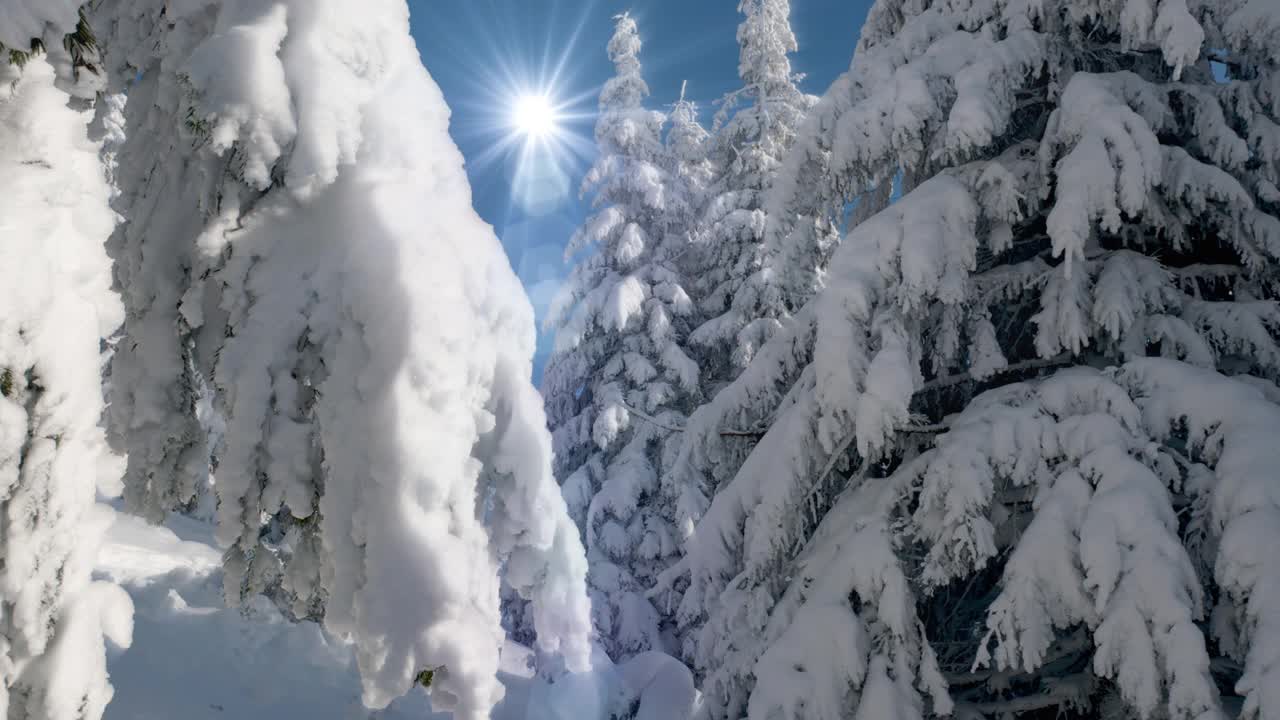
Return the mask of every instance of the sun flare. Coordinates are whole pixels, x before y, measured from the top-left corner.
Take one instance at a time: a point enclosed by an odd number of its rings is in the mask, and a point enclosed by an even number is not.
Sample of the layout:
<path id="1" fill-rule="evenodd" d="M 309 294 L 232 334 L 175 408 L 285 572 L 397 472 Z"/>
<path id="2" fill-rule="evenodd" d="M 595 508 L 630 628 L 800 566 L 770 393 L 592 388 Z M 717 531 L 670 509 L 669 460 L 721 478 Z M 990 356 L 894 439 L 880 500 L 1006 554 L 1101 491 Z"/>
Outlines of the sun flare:
<path id="1" fill-rule="evenodd" d="M 521 133 L 527 137 L 536 139 L 545 137 L 556 132 L 558 128 L 558 120 L 556 111 L 548 97 L 544 95 L 526 94 L 517 97 L 513 109 L 512 124 Z"/>

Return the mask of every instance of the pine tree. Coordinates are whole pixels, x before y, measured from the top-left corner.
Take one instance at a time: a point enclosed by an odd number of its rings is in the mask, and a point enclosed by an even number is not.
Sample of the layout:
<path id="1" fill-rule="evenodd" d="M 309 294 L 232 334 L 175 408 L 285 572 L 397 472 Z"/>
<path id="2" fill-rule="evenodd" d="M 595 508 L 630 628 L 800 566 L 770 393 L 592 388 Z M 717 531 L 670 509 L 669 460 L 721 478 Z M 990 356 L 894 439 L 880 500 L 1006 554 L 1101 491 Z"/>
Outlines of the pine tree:
<path id="1" fill-rule="evenodd" d="M 102 531 L 94 510 L 97 492 L 118 493 L 121 466 L 109 452 L 99 421 L 103 411 L 100 345 L 123 319 L 119 299 L 110 289 L 110 266 L 103 245 L 114 223 L 99 157 L 100 145 L 87 138 L 90 113 L 61 86 L 78 90 L 69 51 L 49 39 L 61 38 L 76 22 L 76 8 L 59 18 L 56 7 L 27 9 L 22 15 L 0 4 L 0 41 L 13 42 L 7 34 L 15 31 L 40 38 L 18 66 L 0 57 L 0 214 L 4 227 L 0 240 L 6 258 L 0 264 L 0 524 L 0 710 L 11 720 L 99 720 L 113 693 L 106 672 L 106 640 L 127 648 L 132 636 L 132 603 L 119 586 L 90 579 Z"/>
<path id="2" fill-rule="evenodd" d="M 739 74 L 744 86 L 724 98 L 716 119 L 710 156 L 716 172 L 697 235 L 696 282 L 693 288 L 702 320 L 690 339 L 700 349 L 698 357 L 709 396 L 735 377 L 798 301 L 783 292 L 765 260 L 765 240 L 769 217 L 765 210 L 765 195 L 778 168 L 796 136 L 796 131 L 812 100 L 798 89 L 788 56 L 797 47 L 789 25 L 789 0 L 740 0 L 739 11 L 745 16 L 736 33 L 740 49 Z"/>
<path id="3" fill-rule="evenodd" d="M 660 486 L 659 478 L 673 454 L 685 414 L 698 397 L 698 368 L 681 346 L 693 308 L 674 260 L 688 241 L 677 220 L 688 213 L 675 172 L 682 173 L 666 157 L 661 137 L 664 116 L 641 106 L 647 91 L 638 56 L 641 44 L 633 17 L 620 15 L 607 50 L 617 72 L 603 87 L 595 135 L 600 155 L 584 181 L 583 190 L 593 192 L 596 210 L 569 242 L 566 257 L 591 249 L 574 267 L 546 322 L 556 329 L 556 347 L 544 377 L 544 388 L 563 490 L 587 545 L 596 627 L 610 655 L 616 658 L 663 647 L 659 613 L 643 595 L 655 575 L 672 561 L 680 541 L 678 522 L 688 506 L 675 487 Z"/>
<path id="4" fill-rule="evenodd" d="M 383 707 L 429 670 L 433 707 L 467 718 L 486 717 L 503 692 L 496 675 L 502 639 L 499 608 L 501 582 L 530 601 L 540 650 L 562 653 L 569 669 L 584 669 L 590 649 L 585 559 L 551 471 L 550 439 L 539 399 L 529 380 L 534 334 L 532 311 L 492 232 L 473 213 L 460 155 L 447 135 L 447 109 L 412 43 L 404 0 L 316 3 L 310 0 L 186 4 L 108 1 L 95 5 L 94 23 L 115 92 L 127 88 L 126 139 L 116 152 L 117 209 L 124 218 L 109 244 L 126 310 L 123 336 L 112 362 L 110 423 L 116 444 L 128 453 L 126 506 L 154 520 L 191 503 L 212 469 L 216 477 L 218 539 L 226 548 L 223 589 L 230 604 L 264 591 L 295 616 L 322 619 L 328 630 L 353 642 L 367 706 Z M 199 407 L 211 403 L 221 429 L 213 438 Z"/>
<path id="5" fill-rule="evenodd" d="M 665 168 L 670 175 L 675 189 L 667 215 L 671 224 L 669 235 L 677 238 L 682 254 L 676 259 L 682 269 L 694 264 L 693 242 L 715 175 L 714 165 L 709 157 L 712 135 L 699 123 L 697 103 L 685 98 L 686 84 L 682 84 L 680 96 L 672 108 L 668 119 L 670 124 L 665 140 Z"/>
<path id="6" fill-rule="evenodd" d="M 1280 122 L 1280 11 L 1258 2 L 948 3 L 880 0 L 871 11 L 851 67 L 815 108 L 775 187 L 789 198 L 810 197 L 812 217 L 852 201 L 863 209 L 830 263 L 821 292 L 763 347 L 741 376 L 689 420 L 680 460 L 719 488 L 687 548 L 684 623 L 699 629 L 695 658 L 711 717 L 794 718 L 1069 716 L 1278 718 L 1276 605 L 1280 566 L 1264 553 L 1280 531 L 1280 508 L 1270 475 L 1279 457 L 1267 434 L 1280 418 L 1280 285 Z M 895 180 L 903 198 L 885 207 Z"/>
<path id="7" fill-rule="evenodd" d="M 714 166 L 708 156 L 712 137 L 698 121 L 698 108 L 694 102 L 686 100 L 683 85 L 680 97 L 670 113 L 670 127 L 667 133 L 663 160 L 669 174 L 671 191 L 664 218 L 666 235 L 657 260 L 686 286 L 697 271 L 698 256 L 695 244 L 701 215 L 705 209 L 711 184 L 714 178 Z M 691 535 L 693 523 L 705 512 L 707 501 L 701 482 L 682 482 L 685 478 L 673 472 L 674 451 L 679 445 L 679 437 L 671 437 L 660 478 L 666 500 L 675 502 L 675 517 L 681 545 Z M 679 599 L 672 595 L 665 598 L 662 604 L 664 618 L 670 618 L 673 604 Z M 697 312 L 690 312 L 682 325 L 682 339 L 689 336 L 689 322 Z M 699 393 L 689 393 L 687 400 L 692 403 L 706 400 L 700 388 Z"/>

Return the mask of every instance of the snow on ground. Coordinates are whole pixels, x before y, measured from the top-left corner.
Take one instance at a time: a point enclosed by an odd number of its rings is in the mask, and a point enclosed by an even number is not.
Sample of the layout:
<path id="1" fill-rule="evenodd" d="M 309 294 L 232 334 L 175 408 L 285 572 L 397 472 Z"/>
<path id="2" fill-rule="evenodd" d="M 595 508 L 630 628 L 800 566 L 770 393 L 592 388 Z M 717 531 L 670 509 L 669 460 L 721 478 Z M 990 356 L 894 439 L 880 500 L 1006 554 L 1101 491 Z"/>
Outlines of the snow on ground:
<path id="1" fill-rule="evenodd" d="M 107 528 L 95 575 L 123 585 L 135 603 L 135 630 L 130 650 L 108 649 L 108 668 L 115 693 L 103 720 L 446 720 L 448 714 L 432 713 L 427 693 L 416 688 L 379 712 L 361 706 L 361 685 L 351 646 L 326 634 L 316 623 L 288 623 L 267 599 L 260 597 L 246 609 L 226 609 L 222 603 L 221 553 L 213 541 L 213 525 L 173 514 L 163 526 L 153 526 L 110 505 L 99 504 L 96 508 Z M 608 708 L 617 691 L 639 698 L 639 718 L 679 718 L 683 713 L 672 705 L 690 704 L 695 696 L 688 671 L 672 658 L 648 652 L 615 672 L 608 659 L 597 653 L 592 674 L 564 676 L 552 684 L 533 678 L 530 650 L 509 641 L 502 651 L 500 677 L 507 695 L 494 711 L 492 720 L 589 720 L 608 717 Z"/>
<path id="2" fill-rule="evenodd" d="M 115 693 L 104 720 L 237 720 L 313 718 L 400 720 L 448 717 L 432 714 L 425 693 L 416 690 L 379 713 L 365 710 L 360 703 L 361 685 L 350 647 L 327 636 L 315 623 L 288 623 L 265 598 L 243 610 L 224 608 L 221 597 L 221 552 L 212 544 L 213 525 L 174 515 L 163 527 L 150 526 L 143 520 L 100 504 L 98 510 L 113 515 L 98 561 L 97 575 L 122 584 L 135 603 L 135 635 L 131 650 L 109 650 L 108 669 Z"/>

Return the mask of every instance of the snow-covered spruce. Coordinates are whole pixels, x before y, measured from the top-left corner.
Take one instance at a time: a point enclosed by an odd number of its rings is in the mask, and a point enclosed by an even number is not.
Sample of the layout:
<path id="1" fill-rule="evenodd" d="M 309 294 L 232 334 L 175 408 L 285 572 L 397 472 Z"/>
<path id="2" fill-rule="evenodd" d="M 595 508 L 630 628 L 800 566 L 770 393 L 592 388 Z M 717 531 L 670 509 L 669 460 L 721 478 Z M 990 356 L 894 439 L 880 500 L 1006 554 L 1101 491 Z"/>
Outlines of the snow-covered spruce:
<path id="1" fill-rule="evenodd" d="M 584 180 L 583 191 L 594 193 L 595 211 L 570 241 L 565 257 L 582 254 L 546 320 L 556 331 L 556 346 L 544 377 L 544 392 L 555 443 L 557 470 L 570 508 L 583 533 L 588 552 L 595 624 L 604 644 L 615 661 L 645 650 L 663 650 L 662 618 L 644 594 L 658 574 L 673 561 L 682 537 L 680 530 L 704 502 L 658 482 L 678 444 L 675 434 L 698 396 L 698 368 L 682 346 L 693 307 L 675 262 L 688 246 L 687 228 L 681 223 L 691 215 L 686 185 L 697 178 L 697 170 L 666 154 L 661 138 L 664 116 L 641 106 L 647 92 L 638 56 L 641 44 L 634 19 L 622 14 L 607 48 L 617 72 L 603 87 L 595 135 L 601 155 Z M 689 154 L 683 161 L 696 164 L 696 137 L 685 137 L 676 148 Z M 683 132 L 697 134 L 685 117 Z"/>
<path id="2" fill-rule="evenodd" d="M 100 344 L 123 319 L 119 299 L 110 289 L 110 265 L 103 245 L 116 220 L 108 206 L 108 186 L 99 161 L 100 146 L 88 140 L 89 111 L 70 108 L 72 96 L 54 85 L 75 85 L 73 74 L 59 75 L 54 66 L 71 68 L 59 39 L 76 24 L 76 11 L 39 17 L 33 10 L 56 10 L 57 3 L 26 8 L 0 4 L 0 43 L 27 48 L 33 35 L 55 54 L 31 53 L 19 69 L 0 58 L 0 242 L 6 256 L 0 267 L 0 501 L 0 708 L 10 720 L 99 720 L 113 693 L 106 672 L 105 639 L 126 648 L 132 635 L 132 606 L 127 595 L 114 584 L 90 581 L 102 530 L 93 515 L 95 491 L 118 492 L 121 466 L 108 450 L 99 422 L 103 411 Z M 26 43 L 11 37 L 14 30 L 27 37 Z"/>
<path id="3" fill-rule="evenodd" d="M 709 152 L 715 173 L 696 233 L 697 246 L 691 263 L 696 281 L 692 289 L 698 307 L 700 323 L 689 340 L 696 346 L 710 396 L 734 378 L 789 312 L 803 303 L 803 297 L 780 284 L 773 263 L 766 262 L 765 235 L 771 218 L 765 210 L 765 195 L 795 136 L 804 114 L 815 99 L 800 92 L 788 56 L 798 46 L 789 24 L 790 0 L 740 0 L 739 11 L 745 16 L 736 33 L 740 51 L 739 74 L 744 86 L 724 98 L 716 118 Z M 834 233 L 815 239 L 815 253 L 808 259 L 816 272 L 820 246 L 826 249 Z M 790 257 L 798 274 L 802 260 Z"/>
<path id="4" fill-rule="evenodd" d="M 685 97 L 686 86 L 682 85 L 680 96 L 668 115 L 669 126 L 665 139 L 664 167 L 669 174 L 675 200 L 668 207 L 667 216 L 671 225 L 669 232 L 687 242 L 681 255 L 672 259 L 673 263 L 688 273 L 697 261 L 692 245 L 715 175 L 715 167 L 709 156 L 712 144 L 711 134 L 699 123 L 697 104 Z"/>
<path id="5" fill-rule="evenodd" d="M 367 705 L 379 708 L 411 688 L 420 671 L 433 670 L 432 704 L 464 718 L 484 718 L 498 698 L 499 575 L 533 603 L 538 640 L 545 652 L 562 652 L 572 670 L 589 662 L 585 558 L 551 473 L 550 441 L 537 395 L 528 382 L 534 337 L 532 312 L 494 237 L 472 210 L 461 157 L 447 136 L 448 109 L 410 39 L 404 0 L 199 0 L 184 2 L 103 0 L 93 18 L 115 89 L 127 89 L 127 139 L 116 153 L 117 209 L 125 219 L 110 242 L 127 313 L 123 337 L 111 367 L 112 433 L 130 458 L 125 483 L 127 506 L 154 519 L 190 503 L 212 467 L 216 475 L 218 537 L 227 547 L 225 579 L 229 603 L 266 590 L 298 616 L 322 616 L 327 629 L 354 641 Z M 223 427 L 214 445 L 198 408 L 208 397 Z"/>
<path id="6" fill-rule="evenodd" d="M 1280 10 L 1264 2 L 882 2 L 871 11 L 852 65 L 814 109 L 780 175 L 770 207 L 810 199 L 813 216 L 856 201 L 859 223 L 837 249 L 821 292 L 763 347 L 741 377 L 690 418 L 677 467 L 718 489 L 677 571 L 689 571 L 680 620 L 699 634 L 695 657 L 709 718 L 982 717 L 1036 711 L 1094 716 L 1280 718 L 1275 599 L 1280 567 L 1263 552 L 1280 526 L 1272 430 L 1280 416 L 1277 284 L 1280 254 Z M 884 209 L 896 178 L 903 198 Z"/>

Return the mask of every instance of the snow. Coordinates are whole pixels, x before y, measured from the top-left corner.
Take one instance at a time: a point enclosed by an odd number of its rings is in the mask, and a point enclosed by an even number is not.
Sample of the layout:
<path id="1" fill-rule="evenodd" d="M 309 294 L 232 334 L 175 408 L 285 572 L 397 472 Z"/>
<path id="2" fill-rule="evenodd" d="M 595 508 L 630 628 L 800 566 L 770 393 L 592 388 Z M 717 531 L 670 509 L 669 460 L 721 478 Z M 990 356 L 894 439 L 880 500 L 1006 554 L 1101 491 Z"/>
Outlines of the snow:
<path id="1" fill-rule="evenodd" d="M 104 717 L 108 720 L 167 720 L 180 717 L 196 720 L 315 717 L 364 718 L 370 713 L 361 705 L 360 679 L 351 647 L 334 638 L 312 622 L 290 623 L 262 596 L 244 610 L 225 607 L 221 596 L 221 554 L 213 544 L 213 526 L 178 515 L 171 516 L 164 526 L 155 526 L 106 504 L 97 506 L 109 524 L 98 558 L 96 575 L 121 584 L 129 593 L 135 605 L 135 642 L 131 650 L 113 649 L 108 667 L 117 692 Z M 392 704 L 379 717 L 389 720 L 430 717 L 445 719 L 446 714 L 432 714 L 426 694 L 416 691 Z M 525 651 L 512 645 L 502 670 L 526 679 L 531 674 L 520 665 Z"/>
<path id="2" fill-rule="evenodd" d="M 1211 465 L 1218 484 L 1208 490 L 1212 523 L 1222 535 L 1213 567 L 1214 578 L 1229 599 L 1226 612 L 1234 615 L 1235 630 L 1215 633 L 1231 654 L 1244 662 L 1244 672 L 1235 689 L 1245 697 L 1242 718 L 1271 718 L 1280 706 L 1275 673 L 1280 652 L 1280 616 L 1276 602 L 1280 581 L 1280 565 L 1266 548 L 1274 548 L 1280 526 L 1280 502 L 1273 471 L 1280 459 L 1273 432 L 1280 420 L 1280 408 L 1253 385 L 1163 359 L 1148 359 L 1127 365 L 1120 376 L 1140 398 L 1144 420 L 1155 434 L 1164 438 L 1185 428 L 1188 449 Z"/>
<path id="3" fill-rule="evenodd" d="M 1096 480 L 1096 490 L 1080 525 L 1080 559 L 1085 572 L 1085 589 L 1092 594 L 1100 619 L 1094 631 L 1096 649 L 1093 664 L 1098 675 L 1115 678 L 1125 699 L 1145 718 L 1163 705 L 1171 717 L 1224 718 L 1210 671 L 1205 639 L 1194 623 L 1203 617 L 1202 591 L 1190 560 L 1177 535 L 1177 524 L 1170 498 L 1162 482 L 1148 468 L 1125 454 L 1122 444 L 1113 443 L 1090 454 L 1081 463 L 1081 473 Z"/>
<path id="4" fill-rule="evenodd" d="M 213 535 L 213 526 L 181 515 L 172 515 L 162 528 L 152 525 L 141 518 L 121 512 L 119 504 L 98 504 L 94 510 L 106 521 L 106 536 L 97 556 L 96 573 L 112 582 L 127 586 L 148 585 L 163 576 L 180 571 L 187 575 L 200 576 L 209 575 L 221 569 L 221 553 L 217 550 Z"/>
<path id="5" fill-rule="evenodd" d="M 104 76 L 81 77 L 58 40 L 78 19 L 72 0 L 0 0 L 0 43 L 48 46 L 23 69 L 0 64 L 0 218 L 8 261 L 0 266 L 0 703 L 11 720 L 342 717 L 579 718 L 818 720 L 1125 712 L 1143 718 L 1276 720 L 1280 702 L 1280 497 L 1275 480 L 1279 388 L 1280 16 L 1271 0 L 877 0 L 851 66 L 817 106 L 795 86 L 788 0 L 739 0 L 740 90 L 727 96 L 709 134 L 684 96 L 667 114 L 647 110 L 635 18 L 618 15 L 595 135 L 601 151 L 583 183 L 596 211 L 569 243 L 576 266 L 549 322 L 559 330 L 544 400 L 529 383 L 533 314 L 491 230 L 476 217 L 442 95 L 418 60 L 403 1 L 263 0 L 102 0 L 89 5 Z"/>
<path id="6" fill-rule="evenodd" d="M 763 653 L 756 666 L 757 688 L 752 695 L 749 712 L 752 717 L 768 717 L 777 710 L 784 717 L 803 717 L 815 720 L 841 720 L 844 716 L 847 688 L 861 686 L 866 673 L 867 637 L 862 623 L 845 604 L 807 605 L 800 611 L 782 636 Z"/>
<path id="7" fill-rule="evenodd" d="M 637 655 L 618 667 L 618 673 L 628 692 L 635 697 L 638 704 L 633 720 L 678 720 L 692 717 L 700 703 L 700 694 L 695 690 L 692 674 L 686 666 L 674 658 L 662 653 L 650 651 Z"/>
<path id="8" fill-rule="evenodd" d="M 661 134 L 666 117 L 640 106 L 648 90 L 641 73 L 639 35 L 634 17 L 619 15 L 607 50 L 616 73 L 601 89 L 595 135 L 600 152 L 582 185 L 596 210 L 570 240 L 566 261 L 585 249 L 553 305 L 547 326 L 556 330 L 555 348 L 543 377 L 543 392 L 555 441 L 557 471 L 586 544 L 596 628 L 606 649 L 619 661 L 631 653 L 663 648 L 659 614 L 640 590 L 673 559 L 683 506 L 676 501 L 680 488 L 659 485 L 658 478 L 683 423 L 683 413 L 699 394 L 699 367 L 682 346 L 693 307 L 682 281 L 683 268 L 670 261 L 688 250 L 688 228 L 679 224 L 691 216 L 687 201 L 673 202 L 696 168 L 696 137 L 686 137 L 682 147 L 688 157 L 665 157 Z M 683 134 L 696 136 L 696 122 L 686 116 Z"/>
<path id="9" fill-rule="evenodd" d="M 1069 279 L 1073 264 L 1083 260 L 1086 240 L 1090 237 L 1094 221 L 1111 232 L 1119 231 L 1122 212 L 1129 217 L 1137 216 L 1144 207 L 1149 193 L 1160 181 L 1162 158 L 1159 142 L 1145 120 L 1112 92 L 1110 78 L 1081 72 L 1072 77 L 1063 93 L 1060 108 L 1051 115 L 1044 141 L 1046 147 L 1067 146 L 1071 148 L 1056 162 L 1057 198 L 1047 222 L 1055 256 L 1065 256 L 1065 272 Z M 1099 172 L 1105 173 L 1102 183 L 1097 180 Z"/>
<path id="10" fill-rule="evenodd" d="M 355 647 L 310 621 L 292 622 L 261 595 L 243 609 L 224 607 L 221 596 L 221 554 L 214 545 L 212 525 L 174 513 L 159 527 L 122 512 L 119 503 L 96 505 L 95 515 L 106 528 L 95 571 L 95 576 L 123 586 L 135 606 L 134 644 L 127 649 L 111 645 L 107 664 L 116 692 L 104 720 L 225 720 L 303 720 L 314 718 L 400 720 L 446 720 L 451 714 L 432 711 L 430 696 L 417 688 L 375 712 L 364 708 Z M 689 717 L 698 701 L 691 674 L 679 661 L 660 653 L 644 653 L 617 668 L 596 648 L 591 672 L 553 675 L 534 674 L 537 652 L 508 640 L 502 645 L 497 673 L 506 693 L 490 715 L 491 720 L 605 720 L 614 708 L 636 706 L 636 720 L 670 720 Z"/>
<path id="11" fill-rule="evenodd" d="M 111 370 L 111 429 L 130 462 L 125 481 L 126 506 L 155 520 L 193 500 L 216 465 L 217 541 L 224 548 L 223 595 L 234 605 L 267 590 L 299 617 L 322 617 L 327 631 L 355 643 L 365 705 L 381 708 L 411 688 L 418 673 L 434 669 L 433 702 L 466 718 L 483 718 L 504 692 L 495 678 L 504 638 L 499 599 L 504 586 L 532 602 L 539 651 L 563 654 L 569 670 L 589 668 L 586 561 L 551 472 L 552 452 L 540 398 L 529 383 L 535 336 L 532 310 L 491 228 L 474 212 L 460 154 L 448 135 L 449 110 L 412 42 L 404 0 L 363 3 L 354 15 L 347 0 L 108 2 L 94 9 L 114 91 L 127 90 L 125 141 L 117 150 L 118 211 L 126 218 L 110 242 L 128 314 Z"/>
<path id="12" fill-rule="evenodd" d="M 1273 462 L 1248 427 L 1276 427 L 1244 386 L 1274 399 L 1277 356 L 1275 149 L 1274 11 L 1247 0 L 1111 0 L 1030 2 L 879 0 L 872 9 L 850 69 L 807 115 L 762 207 L 792 221 L 767 224 L 769 251 L 785 265 L 803 257 L 812 218 L 848 224 L 849 231 L 824 270 L 816 296 L 756 352 L 756 360 L 687 421 L 677 471 L 699 483 L 710 502 L 666 584 L 690 578 L 681 611 L 712 718 L 916 717 L 955 711 L 958 717 L 1075 712 L 1111 716 L 1121 705 L 1141 717 L 1218 717 L 1242 704 L 1249 719 L 1276 713 L 1273 563 L 1254 548 L 1273 547 L 1274 494 L 1257 483 Z M 744 315 L 704 325 L 695 339 L 731 336 Z M 1214 56 L 1231 58 L 1230 80 L 1214 83 L 1207 62 Z M 863 627 L 885 634 L 856 657 L 849 650 Z M 727 206 L 737 186 L 710 207 L 717 220 L 734 218 Z M 1215 457 L 1229 443 L 1233 464 Z"/>
<path id="13" fill-rule="evenodd" d="M 703 314 L 689 341 L 711 371 L 705 381 L 713 387 L 729 382 L 750 360 L 789 312 L 800 306 L 814 288 L 818 266 L 823 262 L 826 238 L 815 239 L 814 247 L 804 246 L 775 264 L 765 241 L 770 222 L 784 224 L 791 218 L 785 208 L 772 219 L 764 207 L 766 193 L 795 136 L 797 127 L 814 99 L 800 92 L 789 56 L 798 46 L 790 25 L 790 0 L 740 0 L 738 10 L 743 17 L 736 31 L 739 51 L 738 73 L 743 86 L 722 98 L 705 151 L 711 166 L 706 201 L 692 227 L 696 245 L 692 248 L 689 276 Z M 730 363 L 722 361 L 727 349 Z"/>
<path id="14" fill-rule="evenodd" d="M 0 43 L 8 49 L 26 50 L 33 39 L 46 39 L 46 32 L 54 38 L 73 31 L 78 19 L 78 12 L 82 0 L 6 0 L 0 3 Z"/>
<path id="15" fill-rule="evenodd" d="M 42 56 L 32 56 L 21 73 L 6 63 L 0 66 L 0 311 L 0 536 L 0 603 L 4 609 L 0 640 L 0 703 L 12 720 L 96 720 L 113 695 L 103 669 L 104 636 L 127 646 L 130 634 L 128 598 L 111 584 L 90 582 L 90 570 L 101 527 L 91 513 L 96 489 L 118 489 L 122 462 L 109 452 L 98 421 L 103 411 L 100 344 L 123 319 L 119 301 L 111 290 L 111 267 L 102 244 L 116 221 L 107 204 L 109 191 L 99 158 L 100 145 L 87 139 L 88 113 L 71 109 L 67 92 L 57 89 L 55 68 Z"/>

